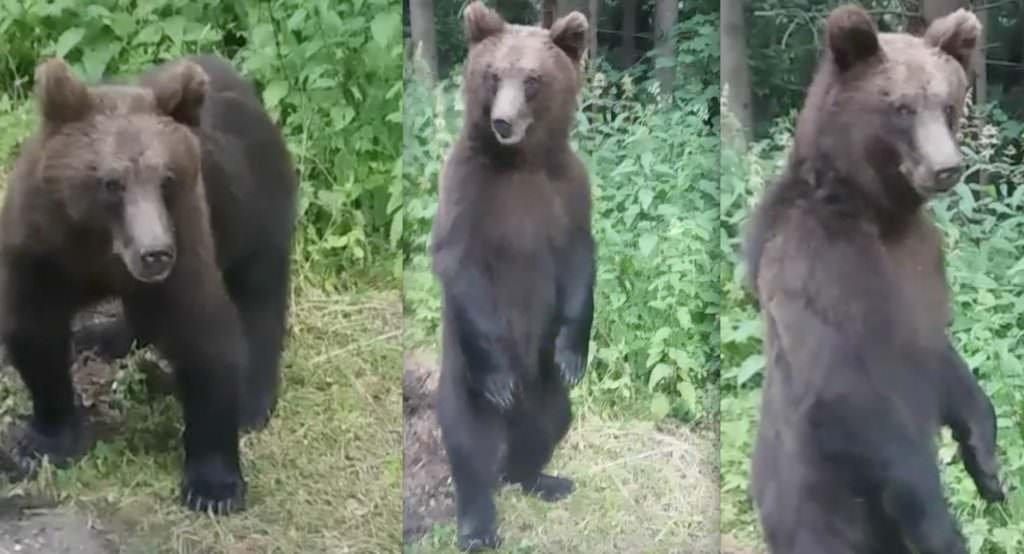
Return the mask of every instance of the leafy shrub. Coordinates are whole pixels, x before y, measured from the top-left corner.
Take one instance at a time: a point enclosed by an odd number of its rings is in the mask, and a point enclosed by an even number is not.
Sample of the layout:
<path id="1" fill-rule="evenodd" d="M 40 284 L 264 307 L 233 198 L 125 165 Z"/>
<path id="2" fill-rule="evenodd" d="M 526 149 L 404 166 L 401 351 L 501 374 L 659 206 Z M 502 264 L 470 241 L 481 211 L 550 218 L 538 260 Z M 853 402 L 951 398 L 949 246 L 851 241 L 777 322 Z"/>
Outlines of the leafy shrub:
<path id="1" fill-rule="evenodd" d="M 288 0 L 219 2 L 214 0 L 103 0 L 80 2 L 73 0 L 0 0 L 0 31 L 6 49 L 0 56 L 0 93 L 11 101 L 28 99 L 35 65 L 45 56 L 62 55 L 88 81 L 134 73 L 161 61 L 196 52 L 217 52 L 229 58 L 258 83 L 268 109 L 282 127 L 301 176 L 298 255 L 305 268 L 325 276 L 327 282 L 338 282 L 342 270 L 375 270 L 398 261 L 394 254 L 400 230 L 400 148 L 402 39 L 400 6 L 388 0 Z"/>

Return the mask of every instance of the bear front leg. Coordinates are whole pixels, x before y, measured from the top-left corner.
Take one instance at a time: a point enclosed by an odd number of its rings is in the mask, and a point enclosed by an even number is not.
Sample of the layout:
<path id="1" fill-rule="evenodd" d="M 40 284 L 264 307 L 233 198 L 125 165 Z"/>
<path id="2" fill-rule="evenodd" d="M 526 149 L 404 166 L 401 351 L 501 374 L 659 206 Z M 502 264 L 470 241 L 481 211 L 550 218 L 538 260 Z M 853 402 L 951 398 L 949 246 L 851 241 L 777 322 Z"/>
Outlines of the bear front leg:
<path id="1" fill-rule="evenodd" d="M 590 231 L 580 230 L 575 240 L 570 243 L 565 264 L 560 270 L 558 275 L 559 309 L 561 324 L 555 345 L 555 363 L 563 382 L 570 387 L 579 383 L 585 373 L 587 363 L 594 309 L 595 257 L 595 247 Z"/>
<path id="2" fill-rule="evenodd" d="M 156 346 L 172 365 L 183 407 L 184 423 L 184 473 L 181 489 L 181 501 L 190 510 L 221 515 L 245 510 L 246 484 L 242 475 L 239 451 L 239 400 L 246 359 L 245 342 L 236 310 L 217 280 L 189 278 L 178 274 L 188 269 L 176 268 L 177 283 L 168 283 L 168 288 L 133 300 L 132 313 L 150 313 Z M 187 288 L 180 283 L 192 283 Z"/>
<path id="3" fill-rule="evenodd" d="M 503 336 L 505 330 L 496 304 L 493 284 L 488 281 L 481 270 L 470 264 L 448 278 L 442 278 L 445 305 L 467 368 L 469 385 L 501 411 L 509 410 L 514 403 L 519 385 L 516 369 L 523 367 L 511 358 L 514 337 Z"/>
<path id="4" fill-rule="evenodd" d="M 86 419 L 76 406 L 72 379 L 70 373 L 70 322 L 75 306 L 71 288 L 55 281 L 54 271 L 35 271 L 27 265 L 7 267 L 3 299 L 4 311 L 0 318 L 4 325 L 3 339 L 9 360 L 21 377 L 32 398 L 33 414 L 27 426 L 16 432 L 16 446 L 15 459 L 22 477 L 29 477 L 37 467 L 40 456 L 47 456 L 55 466 L 65 467 L 80 458 L 93 445 Z"/>
<path id="5" fill-rule="evenodd" d="M 980 495 L 989 502 L 1000 502 L 1006 497 L 999 479 L 999 465 L 997 453 L 997 432 L 995 412 L 990 400 L 965 362 L 951 343 L 945 352 L 942 381 L 944 395 L 943 420 L 952 430 L 954 439 L 959 443 L 961 456 L 966 470 L 973 480 Z"/>

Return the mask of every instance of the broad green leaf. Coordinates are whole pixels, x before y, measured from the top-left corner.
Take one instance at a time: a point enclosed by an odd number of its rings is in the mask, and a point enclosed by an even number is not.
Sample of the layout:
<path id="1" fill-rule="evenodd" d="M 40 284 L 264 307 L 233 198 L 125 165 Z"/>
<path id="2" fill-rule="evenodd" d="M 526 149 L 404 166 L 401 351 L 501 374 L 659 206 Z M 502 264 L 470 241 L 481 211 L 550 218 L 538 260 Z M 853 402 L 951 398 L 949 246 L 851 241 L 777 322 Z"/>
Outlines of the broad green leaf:
<path id="1" fill-rule="evenodd" d="M 67 30 L 59 37 L 54 48 L 56 57 L 65 58 L 70 51 L 81 41 L 85 34 L 85 29 L 79 27 L 75 27 Z"/>

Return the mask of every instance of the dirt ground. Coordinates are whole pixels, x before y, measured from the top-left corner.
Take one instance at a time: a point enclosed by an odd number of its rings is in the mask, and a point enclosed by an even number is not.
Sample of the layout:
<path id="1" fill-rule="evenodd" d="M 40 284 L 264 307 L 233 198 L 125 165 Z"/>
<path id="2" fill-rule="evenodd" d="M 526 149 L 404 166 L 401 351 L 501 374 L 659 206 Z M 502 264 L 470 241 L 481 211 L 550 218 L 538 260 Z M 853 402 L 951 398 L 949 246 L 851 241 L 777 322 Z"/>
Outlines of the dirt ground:
<path id="1" fill-rule="evenodd" d="M 430 530 L 434 523 L 446 521 L 454 517 L 454 493 L 451 486 L 448 468 L 433 410 L 433 392 L 436 388 L 438 374 L 428 357 L 409 354 L 406 358 L 403 379 L 404 423 L 403 524 L 403 538 L 407 544 L 413 542 Z"/>
<path id="2" fill-rule="evenodd" d="M 0 501 L 0 554 L 111 554 L 116 551 L 101 523 L 89 516 L 70 508 L 42 507 L 32 507 L 32 503 L 19 498 L 5 498 Z"/>
<path id="3" fill-rule="evenodd" d="M 16 553 L 23 554 L 104 554 L 115 551 L 109 534 L 95 517 L 44 498 L 26 498 L 16 494 L 0 498 L 0 554 Z M 96 438 L 107 436 L 115 431 L 119 424 L 119 416 L 113 399 L 116 379 L 121 362 L 100 359 L 90 351 L 77 352 L 72 371 L 78 397 L 77 401 L 87 412 Z M 134 362 L 142 370 L 148 391 L 156 395 L 168 394 L 171 389 L 171 375 L 163 362 L 148 352 L 142 354 L 144 363 Z M 109 320 L 120 315 L 120 304 L 113 302 L 97 306 L 80 314 L 73 325 L 76 330 L 88 325 Z M 11 437 L 5 436 L 0 441 L 4 446 L 0 451 L 0 476 L 13 480 L 23 476 L 8 455 Z M 0 370 L 13 373 L 13 369 L 8 367 L 6 353 L 0 349 Z"/>

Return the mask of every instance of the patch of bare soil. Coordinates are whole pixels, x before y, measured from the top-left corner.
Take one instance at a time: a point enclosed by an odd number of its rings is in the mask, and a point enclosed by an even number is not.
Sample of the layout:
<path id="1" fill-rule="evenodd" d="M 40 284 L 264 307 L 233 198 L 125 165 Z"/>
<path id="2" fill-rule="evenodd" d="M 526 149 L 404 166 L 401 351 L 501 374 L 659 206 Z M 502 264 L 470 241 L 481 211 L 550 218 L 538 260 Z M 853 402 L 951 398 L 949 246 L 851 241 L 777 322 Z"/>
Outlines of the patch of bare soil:
<path id="1" fill-rule="evenodd" d="M 112 554 L 115 550 L 102 525 L 88 515 L 70 508 L 48 507 L 32 507 L 22 498 L 0 498 L 0 554 Z"/>
<path id="2" fill-rule="evenodd" d="M 0 554 L 43 554 L 107 554 L 115 551 L 110 536 L 95 518 L 69 507 L 61 507 L 49 500 L 29 499 L 19 496 L 0 497 Z M 71 368 L 76 394 L 76 401 L 88 415 L 95 439 L 113 435 L 120 426 L 121 415 L 118 411 L 116 397 L 116 381 L 124 360 L 104 359 L 91 350 L 76 351 Z M 149 352 L 145 352 L 133 362 L 144 374 L 148 393 L 155 396 L 168 393 L 172 378 L 166 364 Z M 121 309 L 118 302 L 109 302 L 84 311 L 76 316 L 73 326 L 75 332 L 120 317 Z M 9 454 L 14 438 L 12 428 L 3 430 L 2 450 L 0 454 L 0 473 L 16 480 L 25 475 Z M 0 347 L 0 368 L 9 372 L 6 378 L 17 380 L 4 351 Z"/>
<path id="3" fill-rule="evenodd" d="M 450 483 L 449 471 L 433 409 L 434 394 L 437 384 L 438 372 L 432 360 L 426 356 L 406 355 L 403 377 L 404 435 L 403 506 L 403 538 L 408 545 L 429 531 L 434 524 L 446 521 L 454 516 L 454 492 Z"/>

